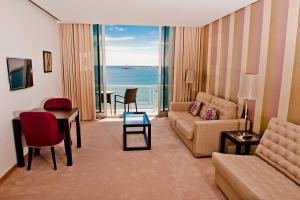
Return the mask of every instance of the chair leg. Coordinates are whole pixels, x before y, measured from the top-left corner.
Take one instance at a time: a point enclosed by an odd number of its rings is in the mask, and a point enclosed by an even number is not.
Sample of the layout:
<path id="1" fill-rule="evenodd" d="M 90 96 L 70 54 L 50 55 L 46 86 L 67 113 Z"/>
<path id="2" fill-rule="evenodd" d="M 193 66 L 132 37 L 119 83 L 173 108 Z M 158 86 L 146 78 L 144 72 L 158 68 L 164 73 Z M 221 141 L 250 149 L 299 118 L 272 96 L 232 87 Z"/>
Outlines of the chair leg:
<path id="1" fill-rule="evenodd" d="M 111 114 L 112 116 L 112 107 L 110 102 L 110 106 Z"/>
<path id="2" fill-rule="evenodd" d="M 39 156 L 40 156 L 40 148 L 34 148 L 34 157 Z"/>
<path id="3" fill-rule="evenodd" d="M 51 150 L 52 157 L 54 168 L 54 170 L 57 170 L 56 161 L 54 148 L 52 145 Z"/>
<path id="4" fill-rule="evenodd" d="M 124 112 L 126 112 L 126 104 L 124 104 Z"/>
<path id="5" fill-rule="evenodd" d="M 130 104 L 128 104 L 128 111 L 129 113 L 130 105 Z"/>
<path id="6" fill-rule="evenodd" d="M 115 95 L 114 102 L 114 113 L 116 116 L 116 97 Z"/>
<path id="7" fill-rule="evenodd" d="M 135 102 L 136 113 L 137 111 L 138 113 L 137 107 L 137 103 Z"/>
<path id="8" fill-rule="evenodd" d="M 31 168 L 32 159 L 33 153 L 33 147 L 28 147 L 28 163 L 27 170 L 30 170 Z"/>

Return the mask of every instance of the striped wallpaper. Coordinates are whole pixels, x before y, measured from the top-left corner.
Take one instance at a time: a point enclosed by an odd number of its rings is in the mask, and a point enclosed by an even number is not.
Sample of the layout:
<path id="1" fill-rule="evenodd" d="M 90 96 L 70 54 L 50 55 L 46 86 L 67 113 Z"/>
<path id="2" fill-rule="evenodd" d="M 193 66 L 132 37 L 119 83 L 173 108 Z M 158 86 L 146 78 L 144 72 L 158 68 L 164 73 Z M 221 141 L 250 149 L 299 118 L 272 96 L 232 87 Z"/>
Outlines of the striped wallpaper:
<path id="1" fill-rule="evenodd" d="M 259 77 L 259 83 L 260 87 L 258 98 L 254 101 L 249 101 L 249 117 L 253 123 L 253 127 L 256 132 L 264 132 L 271 117 L 278 117 L 300 125 L 300 23 L 299 16 L 300 0 L 261 0 L 257 2 L 220 19 L 202 28 L 203 36 L 203 54 L 204 58 L 202 64 L 202 83 L 201 87 L 202 91 L 239 103 L 237 97 L 240 81 L 240 75 L 243 73 L 257 73 Z"/>

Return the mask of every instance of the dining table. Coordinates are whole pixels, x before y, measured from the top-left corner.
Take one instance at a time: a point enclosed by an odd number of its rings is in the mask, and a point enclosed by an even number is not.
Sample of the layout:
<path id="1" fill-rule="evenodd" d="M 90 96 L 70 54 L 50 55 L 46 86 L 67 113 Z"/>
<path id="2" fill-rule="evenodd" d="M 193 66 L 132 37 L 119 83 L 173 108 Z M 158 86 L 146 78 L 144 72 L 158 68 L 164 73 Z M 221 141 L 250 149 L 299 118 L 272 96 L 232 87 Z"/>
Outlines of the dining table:
<path id="1" fill-rule="evenodd" d="M 58 124 L 59 128 L 63 128 L 65 133 L 65 137 L 64 142 L 67 160 L 67 166 L 72 166 L 73 162 L 72 157 L 72 152 L 71 145 L 72 145 L 70 132 L 71 126 L 70 128 L 70 123 L 75 120 L 76 122 L 76 132 L 77 144 L 77 148 L 81 148 L 81 137 L 80 122 L 80 118 L 79 109 L 77 108 L 73 108 L 69 110 L 46 110 L 43 108 L 35 108 L 26 112 L 47 112 L 51 113 L 56 117 Z M 14 138 L 16 154 L 17 162 L 17 166 L 19 167 L 23 167 L 25 166 L 24 157 L 23 147 L 24 147 L 22 139 L 22 129 L 20 119 L 20 117 L 18 116 L 12 119 Z"/>

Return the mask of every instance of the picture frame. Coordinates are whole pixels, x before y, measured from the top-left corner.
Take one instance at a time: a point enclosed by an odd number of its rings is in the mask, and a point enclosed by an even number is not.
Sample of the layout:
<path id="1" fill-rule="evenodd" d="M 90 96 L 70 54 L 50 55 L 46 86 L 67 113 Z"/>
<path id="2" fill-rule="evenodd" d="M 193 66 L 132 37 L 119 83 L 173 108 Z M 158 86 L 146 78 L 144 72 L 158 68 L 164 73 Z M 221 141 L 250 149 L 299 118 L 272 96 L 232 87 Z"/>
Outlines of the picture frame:
<path id="1" fill-rule="evenodd" d="M 49 51 L 43 51 L 43 61 L 44 69 L 44 73 L 48 73 L 52 72 L 52 53 Z"/>

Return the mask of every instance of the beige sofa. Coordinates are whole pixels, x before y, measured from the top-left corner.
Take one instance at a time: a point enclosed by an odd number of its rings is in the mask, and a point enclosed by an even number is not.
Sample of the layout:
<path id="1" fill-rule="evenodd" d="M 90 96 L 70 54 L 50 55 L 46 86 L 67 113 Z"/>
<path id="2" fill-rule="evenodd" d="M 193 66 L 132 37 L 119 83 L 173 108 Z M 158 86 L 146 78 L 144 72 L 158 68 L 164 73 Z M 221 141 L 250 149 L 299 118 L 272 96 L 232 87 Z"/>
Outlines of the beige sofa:
<path id="1" fill-rule="evenodd" d="M 293 200 L 300 199 L 300 127 L 290 123 L 274 118 L 270 122 L 256 150 L 256 155 L 252 156 L 246 156 L 214 153 L 212 158 L 216 169 L 215 176 L 216 183 L 228 198 L 234 200 L 240 199 L 247 200 L 263 199 L 282 200 Z"/>
<path id="2" fill-rule="evenodd" d="M 196 100 L 202 103 L 202 107 L 209 106 L 215 108 L 218 112 L 219 120 L 206 120 L 202 119 L 198 116 L 195 117 L 189 113 L 192 102 L 174 102 L 170 104 L 170 110 L 168 114 L 171 126 L 184 143 L 192 153 L 196 157 L 200 157 L 211 156 L 213 152 L 218 151 L 219 148 L 220 136 L 221 131 L 230 130 L 237 130 L 245 126 L 245 119 L 236 119 L 242 114 L 238 112 L 238 105 L 232 102 L 201 92 L 199 92 L 196 98 Z"/>

